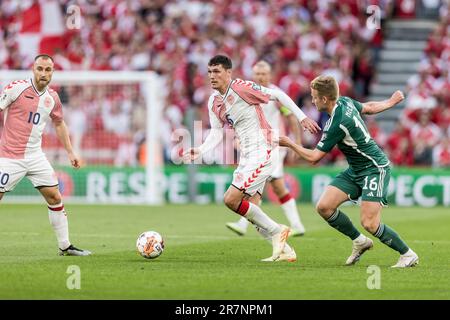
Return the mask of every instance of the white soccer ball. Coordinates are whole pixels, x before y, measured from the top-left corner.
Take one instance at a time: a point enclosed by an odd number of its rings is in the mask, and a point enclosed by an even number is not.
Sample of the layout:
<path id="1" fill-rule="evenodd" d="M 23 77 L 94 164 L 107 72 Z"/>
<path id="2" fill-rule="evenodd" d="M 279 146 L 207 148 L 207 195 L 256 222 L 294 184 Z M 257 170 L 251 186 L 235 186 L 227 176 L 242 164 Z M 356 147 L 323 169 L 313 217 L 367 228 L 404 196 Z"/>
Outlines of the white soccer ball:
<path id="1" fill-rule="evenodd" d="M 136 246 L 139 254 L 145 258 L 149 259 L 153 259 L 159 257 L 162 253 L 164 249 L 164 240 L 162 236 L 158 232 L 152 231 L 146 231 L 139 236 L 137 240 Z"/>

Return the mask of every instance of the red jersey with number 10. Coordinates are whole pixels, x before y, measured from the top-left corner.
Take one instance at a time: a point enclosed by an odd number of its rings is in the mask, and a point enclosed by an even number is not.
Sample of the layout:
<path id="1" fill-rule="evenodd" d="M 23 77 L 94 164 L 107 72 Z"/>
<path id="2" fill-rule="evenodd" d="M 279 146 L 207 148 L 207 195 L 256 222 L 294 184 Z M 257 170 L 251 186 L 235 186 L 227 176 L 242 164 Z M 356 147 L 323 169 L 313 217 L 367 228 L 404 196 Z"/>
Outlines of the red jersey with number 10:
<path id="1" fill-rule="evenodd" d="M 38 92 L 32 79 L 15 81 L 6 86 L 0 96 L 0 111 L 4 111 L 4 126 L 0 142 L 0 158 L 21 159 L 33 158 L 43 154 L 41 147 L 42 137 L 43 130 L 50 119 L 55 122 L 59 122 L 63 120 L 62 106 L 58 94 L 53 90 L 47 87 L 43 92 Z"/>

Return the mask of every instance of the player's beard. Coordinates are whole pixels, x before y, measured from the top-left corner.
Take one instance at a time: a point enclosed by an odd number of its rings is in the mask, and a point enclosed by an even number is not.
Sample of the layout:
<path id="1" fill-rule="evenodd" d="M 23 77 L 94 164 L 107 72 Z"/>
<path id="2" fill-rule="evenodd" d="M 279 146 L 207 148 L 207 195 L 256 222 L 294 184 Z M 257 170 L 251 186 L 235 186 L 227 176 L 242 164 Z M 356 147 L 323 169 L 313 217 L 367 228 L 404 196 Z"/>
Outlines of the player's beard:
<path id="1" fill-rule="evenodd" d="M 41 87 L 42 85 L 42 88 L 44 88 L 50 83 L 50 79 L 39 79 L 39 82 L 38 82 Z"/>

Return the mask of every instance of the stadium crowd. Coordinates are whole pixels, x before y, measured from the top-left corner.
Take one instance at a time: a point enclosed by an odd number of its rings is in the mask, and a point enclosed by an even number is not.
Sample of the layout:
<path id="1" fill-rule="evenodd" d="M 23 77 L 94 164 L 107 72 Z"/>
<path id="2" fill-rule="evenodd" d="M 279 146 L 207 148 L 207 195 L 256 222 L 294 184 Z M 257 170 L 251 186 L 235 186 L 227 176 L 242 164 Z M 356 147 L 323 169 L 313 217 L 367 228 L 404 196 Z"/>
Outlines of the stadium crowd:
<path id="1" fill-rule="evenodd" d="M 161 140 L 164 147 L 164 157 L 167 162 L 175 142 L 170 139 L 170 133 L 175 129 L 184 127 L 185 112 L 192 107 L 206 126 L 208 122 L 206 106 L 210 91 L 205 69 L 209 58 L 219 52 L 229 55 L 234 62 L 234 77 L 251 79 L 253 63 L 261 59 L 268 61 L 273 69 L 273 81 L 303 107 L 305 113 L 322 124 L 328 118 L 318 113 L 312 105 L 309 94 L 309 82 L 319 74 L 332 75 L 338 80 L 341 94 L 364 100 L 368 95 L 383 39 L 382 29 L 366 28 L 367 5 L 376 4 L 382 9 L 382 20 L 394 15 L 408 17 L 397 5 L 402 1 L 382 0 L 330 0 L 326 1 L 310 0 L 289 1 L 285 0 L 252 1 L 208 0 L 185 1 L 167 0 L 90 1 L 78 0 L 82 15 L 81 29 L 67 31 L 64 37 L 64 45 L 53 53 L 57 68 L 64 70 L 153 70 L 164 77 L 167 90 Z M 408 82 L 408 97 L 406 109 L 395 131 L 388 135 L 380 130 L 375 121 L 370 121 L 370 132 L 389 154 L 395 164 L 410 165 L 421 164 L 450 165 L 449 135 L 450 135 L 449 79 L 450 40 L 448 7 L 442 4 L 440 25 L 430 37 L 419 74 Z M 98 88 L 74 86 L 59 89 L 65 106 L 66 118 L 74 136 L 74 144 L 90 162 L 110 162 L 119 165 L 136 165 L 145 161 L 145 105 L 138 87 L 131 86 Z M 20 8 L 17 1 L 7 0 L 0 3 L 0 69 L 29 69 L 31 61 L 20 55 L 16 39 L 21 19 Z M 97 150 L 102 143 L 106 149 L 119 150 L 118 156 L 109 154 L 89 156 L 88 149 Z M 343 157 L 336 151 L 327 158 L 326 163 L 338 163 Z M 308 148 L 316 145 L 318 137 L 305 136 L 303 140 Z M 73 1 L 59 0 L 63 13 Z M 52 146 L 52 133 L 48 132 L 45 144 Z"/>

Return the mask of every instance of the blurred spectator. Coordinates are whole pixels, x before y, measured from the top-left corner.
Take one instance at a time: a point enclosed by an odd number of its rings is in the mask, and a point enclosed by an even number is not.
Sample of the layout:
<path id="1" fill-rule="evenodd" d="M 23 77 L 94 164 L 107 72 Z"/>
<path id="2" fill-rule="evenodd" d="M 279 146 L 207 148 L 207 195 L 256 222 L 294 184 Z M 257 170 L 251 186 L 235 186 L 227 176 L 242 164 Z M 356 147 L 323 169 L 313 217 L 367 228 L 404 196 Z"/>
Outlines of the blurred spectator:
<path id="1" fill-rule="evenodd" d="M 445 136 L 438 145 L 436 145 L 433 149 L 432 158 L 433 162 L 433 166 L 440 167 L 450 167 L 450 140 L 449 136 Z"/>
<path id="2" fill-rule="evenodd" d="M 414 155 L 416 164 L 425 165 L 431 165 L 432 159 L 432 150 L 435 145 L 439 143 L 440 139 L 442 138 L 442 134 L 440 128 L 436 125 L 430 121 L 430 112 L 423 112 L 420 114 L 419 123 L 413 126 L 411 133 L 411 137 L 413 142 L 414 148 Z"/>
<path id="3" fill-rule="evenodd" d="M 403 124 L 399 123 L 392 133 L 388 136 L 386 143 L 386 148 L 389 153 L 389 157 L 393 164 L 398 165 L 404 165 L 408 166 L 414 164 L 414 152 L 410 135 L 409 129 Z"/>
<path id="4" fill-rule="evenodd" d="M 366 117 L 365 122 L 371 137 L 372 137 L 379 146 L 385 146 L 387 138 L 386 135 L 379 126 L 378 123 L 373 116 L 368 116 L 370 117 Z"/>

